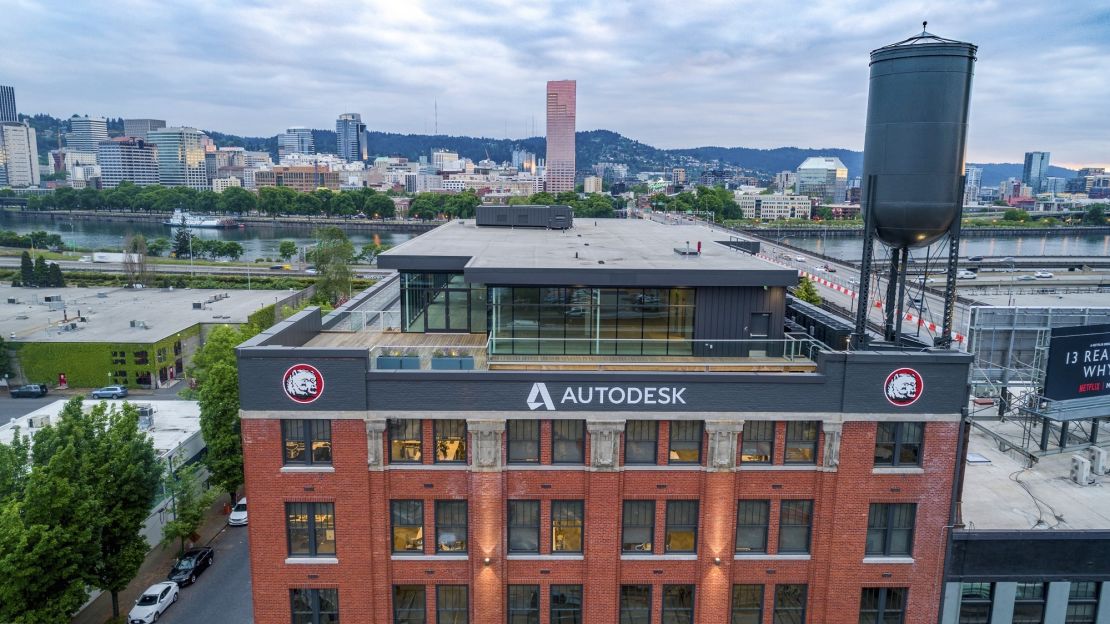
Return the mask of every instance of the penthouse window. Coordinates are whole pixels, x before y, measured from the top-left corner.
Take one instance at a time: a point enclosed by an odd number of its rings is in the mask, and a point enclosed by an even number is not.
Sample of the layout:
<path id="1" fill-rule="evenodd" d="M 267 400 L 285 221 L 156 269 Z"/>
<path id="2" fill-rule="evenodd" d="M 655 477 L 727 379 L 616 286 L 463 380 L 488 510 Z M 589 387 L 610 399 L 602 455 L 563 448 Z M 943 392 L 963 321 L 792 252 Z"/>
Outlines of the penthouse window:
<path id="1" fill-rule="evenodd" d="M 874 460 L 874 466 L 919 466 L 921 462 L 921 453 L 924 427 L 924 423 L 918 422 L 899 422 L 897 423 L 878 423 L 877 427 Z"/>
<path id="2" fill-rule="evenodd" d="M 775 429 L 775 421 L 749 421 L 744 424 L 742 435 L 741 463 L 760 464 L 770 464 L 773 460 Z"/>
<path id="3" fill-rule="evenodd" d="M 416 419 L 395 419 L 389 421 L 389 435 L 391 450 L 390 463 L 420 463 L 422 458 L 423 424 L 422 420 Z"/>
<path id="4" fill-rule="evenodd" d="M 778 553 L 809 553 L 810 540 L 812 525 L 812 512 L 813 500 L 783 500 L 781 504 Z"/>
<path id="5" fill-rule="evenodd" d="M 450 420 L 435 420 L 434 425 L 436 454 L 434 459 L 438 463 L 465 463 L 467 459 L 467 432 L 465 420 L 448 419 Z"/>
<path id="6" fill-rule="evenodd" d="M 290 557 L 332 557 L 336 555 L 334 503 L 312 502 L 304 503 L 286 503 L 287 546 Z"/>
<path id="7" fill-rule="evenodd" d="M 636 288 L 528 287 L 491 287 L 489 291 L 491 316 L 490 349 L 493 354 L 614 355 L 690 355 L 692 350 L 695 289 L 686 288 L 640 289 Z"/>
<path id="8" fill-rule="evenodd" d="M 1098 590 L 1099 584 L 1095 582 L 1071 582 L 1065 618 L 1065 624 L 1095 624 L 1099 600 Z"/>
<path id="9" fill-rule="evenodd" d="M 579 464 L 584 463 L 584 433 L 585 425 L 583 420 L 553 420 L 552 425 L 552 462 L 557 463 L 570 463 Z"/>
<path id="10" fill-rule="evenodd" d="M 425 587 L 421 585 L 394 585 L 393 590 L 393 624 L 425 624 L 426 608 Z"/>
<path id="11" fill-rule="evenodd" d="M 622 517 L 622 552 L 634 554 L 651 554 L 653 550 L 653 544 L 655 521 L 655 501 L 624 501 Z"/>
<path id="12" fill-rule="evenodd" d="M 731 624 L 762 624 L 763 614 L 763 600 L 764 586 L 757 584 L 747 584 L 745 585 L 733 585 L 732 590 L 731 608 L 732 614 Z"/>
<path id="13" fill-rule="evenodd" d="M 540 457 L 540 420 L 524 420 L 512 419 L 507 422 L 507 446 L 509 463 L 539 463 Z"/>
<path id="14" fill-rule="evenodd" d="M 620 589 L 620 609 L 619 620 L 621 624 L 651 624 L 652 596 L 652 589 L 650 585 L 622 585 Z"/>
<path id="15" fill-rule="evenodd" d="M 581 585 L 554 585 L 550 586 L 549 619 L 550 624 L 582 624 L 582 597 L 583 591 Z"/>
<path id="16" fill-rule="evenodd" d="M 392 548 L 393 553 L 423 554 L 423 500 L 393 500 L 391 504 Z"/>
<path id="17" fill-rule="evenodd" d="M 866 549 L 866 556 L 910 556 L 912 552 L 916 505 L 911 503 L 872 503 L 869 510 Z"/>
<path id="18" fill-rule="evenodd" d="M 766 500 L 741 500 L 738 505 L 737 518 L 736 545 L 736 551 L 742 553 L 765 553 L 767 549 L 767 540 L 769 521 L 769 512 L 770 502 Z"/>
<path id="19" fill-rule="evenodd" d="M 1013 613 L 1012 624 L 1042 624 L 1045 615 L 1046 589 L 1047 585 L 1043 583 L 1017 583 Z"/>
<path id="20" fill-rule="evenodd" d="M 992 583 L 963 583 L 961 589 L 961 598 L 959 620 L 959 624 L 989 624 L 992 604 L 994 587 Z"/>
<path id="21" fill-rule="evenodd" d="M 331 447 L 331 422 L 327 420 L 292 419 L 281 421 L 283 447 L 284 451 L 283 460 L 285 465 L 328 465 L 332 464 Z"/>
<path id="22" fill-rule="evenodd" d="M 819 421 L 793 421 L 786 424 L 786 440 L 784 458 L 784 463 L 812 464 L 816 462 L 817 450 L 817 441 L 819 426 Z"/>
<path id="23" fill-rule="evenodd" d="M 907 592 L 907 588 L 896 588 L 885 587 L 881 588 L 863 588 L 861 595 L 859 618 L 859 624 L 903 624 L 905 615 Z"/>
<path id="24" fill-rule="evenodd" d="M 665 624 L 694 624 L 695 604 L 695 585 L 663 585 L 662 620 Z"/>
<path id="25" fill-rule="evenodd" d="M 466 283 L 460 273 L 423 273 L 401 272 L 401 304 L 405 331 L 420 333 L 450 332 L 455 333 L 484 333 L 487 329 L 487 314 L 486 289 L 484 285 Z"/>
<path id="26" fill-rule="evenodd" d="M 807 586 L 802 584 L 775 585 L 775 598 L 773 623 L 778 624 L 805 624 L 805 617 L 807 590 Z"/>
<path id="27" fill-rule="evenodd" d="M 525 501 L 514 500 L 508 502 L 509 553 L 539 553 L 540 502 L 535 500 Z"/>
<path id="28" fill-rule="evenodd" d="M 435 501 L 436 533 L 436 553 L 452 554 L 467 553 L 467 501 Z"/>
<path id="29" fill-rule="evenodd" d="M 655 464 L 657 460 L 658 434 L 658 421 L 636 420 L 630 420 L 626 422 L 625 435 L 625 464 Z"/>
<path id="30" fill-rule="evenodd" d="M 539 585 L 509 585 L 507 593 L 508 609 L 508 624 L 539 624 Z"/>
<path id="31" fill-rule="evenodd" d="M 340 624 L 338 589 L 291 589 L 290 594 L 292 624 Z"/>
<path id="32" fill-rule="evenodd" d="M 562 553 L 582 553 L 583 535 L 584 501 L 552 501 L 551 506 L 552 541 L 551 547 L 553 552 Z"/>
<path id="33" fill-rule="evenodd" d="M 437 585 L 436 590 L 436 624 L 467 624 L 469 620 L 468 586 L 463 585 Z"/>
<path id="34" fill-rule="evenodd" d="M 698 518 L 698 501 L 667 501 L 665 541 L 665 551 L 669 553 L 696 553 Z"/>
<path id="35" fill-rule="evenodd" d="M 670 421 L 669 452 L 668 464 L 701 464 L 702 421 Z"/>

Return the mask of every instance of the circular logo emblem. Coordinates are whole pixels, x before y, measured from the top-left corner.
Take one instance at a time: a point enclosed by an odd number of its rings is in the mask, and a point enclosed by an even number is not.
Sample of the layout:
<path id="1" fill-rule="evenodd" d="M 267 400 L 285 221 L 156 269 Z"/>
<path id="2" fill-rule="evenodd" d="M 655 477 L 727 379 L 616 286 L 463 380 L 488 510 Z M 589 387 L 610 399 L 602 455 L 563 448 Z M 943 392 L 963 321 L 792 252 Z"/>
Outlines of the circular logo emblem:
<path id="1" fill-rule="evenodd" d="M 909 368 L 899 368 L 888 375 L 884 384 L 884 393 L 888 401 L 895 406 L 904 407 L 911 405 L 919 399 L 923 392 L 923 378 L 916 370 Z"/>
<path id="2" fill-rule="evenodd" d="M 304 404 L 312 403 L 320 397 L 324 390 L 324 378 L 318 369 L 308 364 L 297 364 L 290 367 L 284 374 L 282 383 L 285 394 L 293 401 Z"/>

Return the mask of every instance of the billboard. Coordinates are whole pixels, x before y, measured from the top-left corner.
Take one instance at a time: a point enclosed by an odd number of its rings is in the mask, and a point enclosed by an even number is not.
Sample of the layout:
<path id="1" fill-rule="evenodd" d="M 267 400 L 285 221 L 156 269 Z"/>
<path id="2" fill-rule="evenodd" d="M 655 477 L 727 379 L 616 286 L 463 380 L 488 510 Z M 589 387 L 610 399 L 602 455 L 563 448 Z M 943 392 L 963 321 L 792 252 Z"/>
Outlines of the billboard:
<path id="1" fill-rule="evenodd" d="M 1054 401 L 1105 396 L 1110 396 L 1110 324 L 1075 327 L 1057 328 L 1052 330 L 1045 379 L 1044 396 Z"/>

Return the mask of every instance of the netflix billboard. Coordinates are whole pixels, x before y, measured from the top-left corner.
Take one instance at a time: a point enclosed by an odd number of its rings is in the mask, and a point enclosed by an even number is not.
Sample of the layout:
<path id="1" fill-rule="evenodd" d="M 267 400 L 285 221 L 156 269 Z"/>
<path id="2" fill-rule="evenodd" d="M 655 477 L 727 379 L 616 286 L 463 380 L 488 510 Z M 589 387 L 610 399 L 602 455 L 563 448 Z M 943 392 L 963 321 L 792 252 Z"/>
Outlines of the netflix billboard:
<path id="1" fill-rule="evenodd" d="M 1052 329 L 1045 382 L 1044 397 L 1054 400 L 1065 400 L 1105 396 L 1110 396 L 1110 324 Z"/>

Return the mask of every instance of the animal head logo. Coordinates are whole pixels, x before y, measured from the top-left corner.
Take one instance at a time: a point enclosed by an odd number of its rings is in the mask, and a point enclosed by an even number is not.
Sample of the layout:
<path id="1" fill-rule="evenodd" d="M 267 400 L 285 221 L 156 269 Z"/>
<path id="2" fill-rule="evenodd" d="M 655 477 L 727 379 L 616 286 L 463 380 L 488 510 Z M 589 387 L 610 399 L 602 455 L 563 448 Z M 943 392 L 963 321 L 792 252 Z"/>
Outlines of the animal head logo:
<path id="1" fill-rule="evenodd" d="M 296 364 L 288 369 L 283 376 L 283 389 L 286 395 L 293 401 L 304 404 L 312 403 L 322 395 L 324 388 L 324 378 L 318 369 L 308 364 Z"/>
<path id="2" fill-rule="evenodd" d="M 884 386 L 884 392 L 887 399 L 891 404 L 900 407 L 906 407 L 917 401 L 923 393 L 923 380 L 921 376 L 916 370 L 909 368 L 901 368 L 892 372 L 886 379 Z"/>

